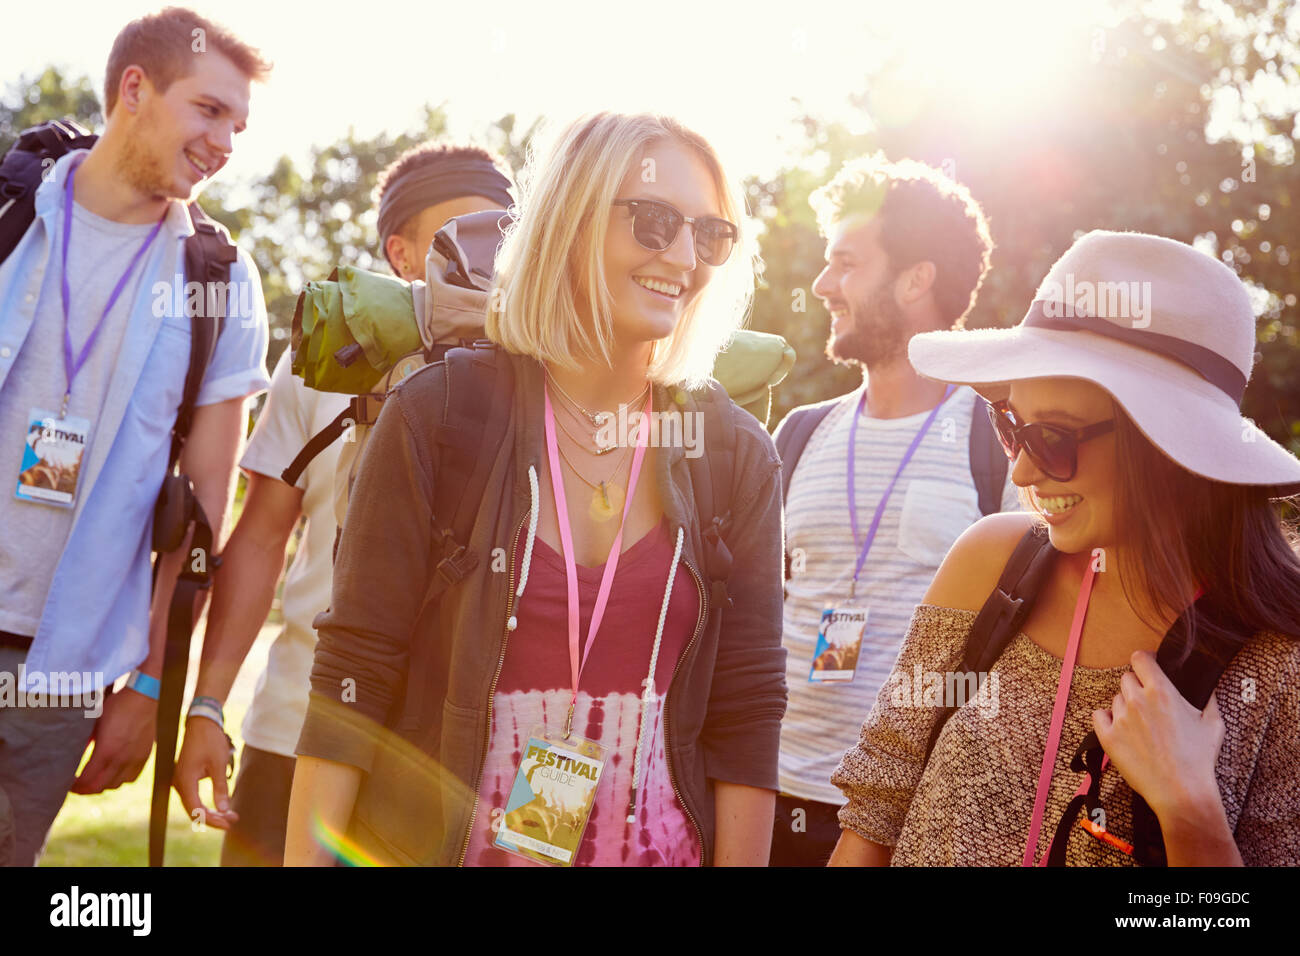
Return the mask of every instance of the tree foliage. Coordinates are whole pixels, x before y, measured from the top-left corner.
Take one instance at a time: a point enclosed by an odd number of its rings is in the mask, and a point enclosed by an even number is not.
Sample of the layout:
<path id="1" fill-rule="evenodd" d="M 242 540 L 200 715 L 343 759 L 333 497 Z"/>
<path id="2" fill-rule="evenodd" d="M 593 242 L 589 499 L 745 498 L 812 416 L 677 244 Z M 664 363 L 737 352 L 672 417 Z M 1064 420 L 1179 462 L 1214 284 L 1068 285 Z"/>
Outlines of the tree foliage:
<path id="1" fill-rule="evenodd" d="M 98 97 L 88 78 L 68 79 L 55 67 L 49 66 L 37 77 L 22 77 L 12 85 L 6 96 L 0 99 L 0 154 L 7 152 L 24 129 L 48 121 L 70 117 L 88 128 L 97 129 L 102 125 L 103 117 Z"/>
<path id="2" fill-rule="evenodd" d="M 1297 307 L 1292 257 L 1300 252 L 1300 223 L 1293 210 L 1300 180 L 1295 163 L 1297 44 L 1284 27 L 1289 6 L 1266 0 L 1228 5 L 1207 1 L 1187 4 L 1176 17 L 1160 19 L 1135 10 L 1118 26 L 1078 46 L 1062 70 L 1076 79 L 1065 99 L 1032 109 L 1014 99 L 1003 104 L 1003 120 L 990 129 L 987 109 L 976 109 L 960 85 L 938 86 L 921 91 L 922 103 L 905 124 L 880 123 L 872 134 L 852 136 L 842 126 L 804 118 L 809 160 L 820 164 L 815 176 L 806 163 L 749 187 L 767 229 L 762 243 L 768 283 L 756 300 L 752 326 L 785 335 L 799 351 L 799 363 L 774 402 L 773 422 L 794 406 L 845 392 L 859 379 L 821 356 L 830 319 L 811 295 L 811 283 L 822 266 L 822 247 L 806 197 L 848 157 L 883 150 L 890 158 L 912 157 L 949 171 L 970 188 L 989 216 L 996 247 L 991 270 L 967 326 L 1012 326 L 1023 316 L 1042 277 L 1074 239 L 1091 229 L 1138 230 L 1195 243 L 1234 268 L 1251 288 L 1257 304 L 1259 354 L 1243 410 L 1274 437 L 1300 452 L 1300 362 L 1297 358 Z M 889 114 L 882 101 L 893 88 L 887 68 L 857 101 L 869 116 Z M 795 311 L 799 288 L 807 291 L 808 312 Z"/>
<path id="3" fill-rule="evenodd" d="M 346 136 L 329 146 L 313 148 L 304 168 L 285 155 L 262 177 L 251 183 L 219 181 L 207 185 L 199 200 L 205 210 L 230 230 L 232 235 L 251 254 L 259 270 L 272 331 L 268 361 L 272 366 L 285 346 L 296 298 L 304 282 L 325 277 L 337 264 L 346 263 L 383 272 L 388 268 L 378 247 L 377 216 L 373 193 L 380 171 L 409 147 L 449 136 L 443 108 L 426 106 L 420 122 L 410 131 L 363 138 L 350 129 Z M 68 78 L 52 65 L 36 78 L 20 78 L 0 101 L 0 152 L 8 149 L 23 129 L 53 119 L 71 117 L 96 132 L 102 127 L 103 117 L 98 97 L 88 78 Z M 501 156 L 512 169 L 519 169 L 537 124 L 521 129 L 513 113 L 492 123 L 481 138 L 486 147 Z"/>
<path id="4" fill-rule="evenodd" d="M 1231 265 L 1248 284 L 1257 303 L 1259 356 L 1243 408 L 1267 431 L 1300 452 L 1300 376 L 1293 256 L 1300 254 L 1300 224 L 1293 207 L 1300 190 L 1294 144 L 1300 107 L 1300 57 L 1289 5 L 1278 0 L 1187 0 L 1171 14 L 1143 7 L 1141 0 L 1114 0 L 1128 5 L 1123 21 L 1076 45 L 1060 69 L 1075 82 L 1052 103 L 1034 102 L 1034 76 L 1025 76 L 1023 98 L 1012 93 L 995 116 L 958 80 L 908 90 L 918 104 L 902 120 L 887 100 L 903 81 L 886 61 L 853 101 L 875 125 L 864 135 L 809 114 L 800 121 L 805 155 L 774 177 L 747 183 L 752 208 L 761 221 L 765 278 L 756 297 L 751 326 L 784 335 L 800 354 L 795 370 L 775 395 L 772 423 L 797 405 L 845 392 L 859 381 L 857 370 L 831 364 L 823 354 L 829 320 L 810 288 L 823 263 L 823 245 L 807 197 L 851 157 L 880 150 L 892 157 L 912 157 L 946 170 L 968 186 L 989 215 L 996 245 L 993 267 L 967 324 L 972 327 L 1015 324 L 1050 265 L 1081 233 L 1094 228 L 1149 231 L 1196 244 Z M 286 155 L 254 183 L 216 183 L 205 191 L 202 204 L 250 250 L 261 272 L 274 334 L 271 360 L 285 346 L 294 300 L 302 284 L 345 262 L 381 269 L 372 192 L 379 170 L 408 146 L 447 134 L 442 107 L 428 107 L 414 130 L 362 139 L 351 131 L 336 143 L 314 149 L 302 168 Z M 103 119 L 90 81 L 64 77 L 52 68 L 16 83 L 0 106 L 0 148 L 6 148 L 24 126 L 66 114 L 97 128 Z M 534 128 L 521 131 L 510 114 L 490 125 L 482 139 L 518 171 Z"/>

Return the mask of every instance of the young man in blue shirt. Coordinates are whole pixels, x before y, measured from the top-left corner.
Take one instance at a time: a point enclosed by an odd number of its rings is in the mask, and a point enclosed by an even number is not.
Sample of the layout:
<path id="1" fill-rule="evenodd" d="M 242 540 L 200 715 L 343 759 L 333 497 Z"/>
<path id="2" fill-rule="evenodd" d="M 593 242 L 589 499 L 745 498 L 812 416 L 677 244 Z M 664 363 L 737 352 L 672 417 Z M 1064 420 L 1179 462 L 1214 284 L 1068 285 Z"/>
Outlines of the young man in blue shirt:
<path id="1" fill-rule="evenodd" d="M 0 863 L 31 866 L 68 791 L 97 793 L 136 779 L 152 750 L 168 607 L 185 548 L 165 556 L 151 592 L 150 550 L 153 510 L 163 478 L 190 354 L 191 324 L 183 309 L 184 241 L 194 231 L 186 206 L 199 186 L 224 166 L 248 117 L 251 82 L 266 77 L 270 64 L 233 34 L 187 10 L 172 8 L 127 24 L 114 43 L 106 72 L 106 127 L 93 149 L 69 152 L 55 163 L 35 194 L 36 218 L 0 268 L 0 467 L 10 483 L 0 497 L 0 679 L 18 693 L 0 696 Z M 258 273 L 247 253 L 231 265 L 225 319 L 198 394 L 194 420 L 179 463 L 215 530 L 217 551 L 233 487 L 235 460 L 246 431 L 246 400 L 266 387 L 267 322 Z M 80 461 L 67 489 L 43 499 L 24 470 L 38 409 L 48 422 L 51 411 L 83 440 Z M 130 671 L 130 686 L 96 706 L 31 696 L 60 674 L 85 674 L 91 685 L 107 686 Z M 94 752 L 79 776 L 76 770 L 90 740 Z"/>

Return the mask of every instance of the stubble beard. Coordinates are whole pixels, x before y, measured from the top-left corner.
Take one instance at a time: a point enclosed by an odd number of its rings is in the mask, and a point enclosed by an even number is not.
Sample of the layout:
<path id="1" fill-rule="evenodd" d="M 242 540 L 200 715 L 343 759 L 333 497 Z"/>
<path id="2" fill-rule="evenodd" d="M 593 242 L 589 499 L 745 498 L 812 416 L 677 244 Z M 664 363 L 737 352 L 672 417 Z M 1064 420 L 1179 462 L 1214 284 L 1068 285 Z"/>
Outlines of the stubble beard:
<path id="1" fill-rule="evenodd" d="M 172 198 L 187 202 L 191 199 L 193 190 L 188 190 L 182 195 L 178 194 L 176 185 L 168 174 L 163 160 L 150 146 L 157 141 L 154 135 L 155 125 L 148 116 L 142 116 L 136 127 L 126 139 L 117 164 L 117 172 L 131 188 L 146 196 Z"/>
<path id="2" fill-rule="evenodd" d="M 892 363 L 906 356 L 908 337 L 902 312 L 892 297 L 892 288 L 887 282 L 867 300 L 849 304 L 849 330 L 837 336 L 833 331 L 827 341 L 826 356 L 838 364 L 860 365 L 868 368 Z"/>

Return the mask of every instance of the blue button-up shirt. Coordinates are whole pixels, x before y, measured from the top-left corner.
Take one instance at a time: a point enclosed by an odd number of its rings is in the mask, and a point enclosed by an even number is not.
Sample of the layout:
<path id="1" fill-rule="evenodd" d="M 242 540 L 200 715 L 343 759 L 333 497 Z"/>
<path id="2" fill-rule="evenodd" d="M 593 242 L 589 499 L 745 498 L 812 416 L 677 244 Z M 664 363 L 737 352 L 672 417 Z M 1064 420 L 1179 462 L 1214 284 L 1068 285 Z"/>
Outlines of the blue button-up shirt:
<path id="1" fill-rule="evenodd" d="M 147 657 L 151 590 L 150 555 L 153 510 L 167 466 L 171 430 L 181 398 L 190 352 L 191 327 L 171 290 L 182 280 L 184 239 L 194 232 L 183 203 L 171 202 L 160 236 L 139 266 L 149 280 L 140 283 L 94 434 L 86 453 L 71 531 L 53 576 L 38 629 L 26 659 L 26 673 L 76 671 L 101 675 L 106 685 L 139 665 Z M 36 192 L 34 222 L 0 268 L 0 390 L 3 386 L 33 324 L 45 269 L 61 267 L 52 240 L 63 208 L 64 184 L 74 153 L 61 158 Z M 215 353 L 203 379 L 197 402 L 201 406 L 256 394 L 270 383 L 265 371 L 268 325 L 258 271 L 242 249 L 231 270 L 231 288 L 244 294 L 231 295 Z"/>

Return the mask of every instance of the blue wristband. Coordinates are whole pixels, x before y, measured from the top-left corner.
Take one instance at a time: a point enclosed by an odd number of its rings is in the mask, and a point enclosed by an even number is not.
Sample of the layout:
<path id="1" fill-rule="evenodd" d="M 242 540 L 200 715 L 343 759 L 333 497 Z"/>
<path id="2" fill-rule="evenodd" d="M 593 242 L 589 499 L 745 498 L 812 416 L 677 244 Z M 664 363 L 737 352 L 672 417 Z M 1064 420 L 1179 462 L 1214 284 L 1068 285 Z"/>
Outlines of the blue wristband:
<path id="1" fill-rule="evenodd" d="M 155 701 L 159 701 L 161 686 L 158 679 L 143 673 L 138 670 L 133 670 L 128 678 L 125 686 Z"/>

